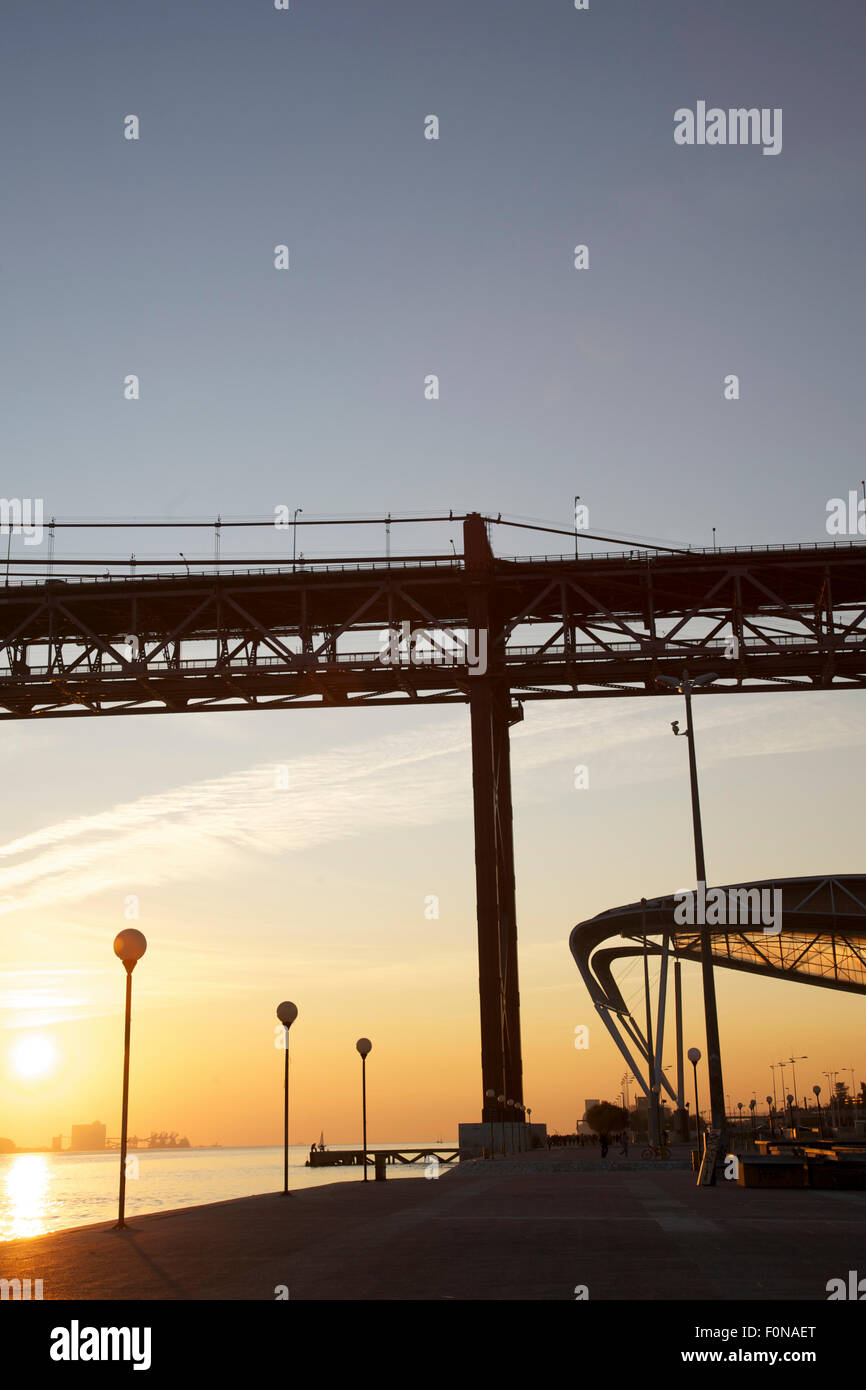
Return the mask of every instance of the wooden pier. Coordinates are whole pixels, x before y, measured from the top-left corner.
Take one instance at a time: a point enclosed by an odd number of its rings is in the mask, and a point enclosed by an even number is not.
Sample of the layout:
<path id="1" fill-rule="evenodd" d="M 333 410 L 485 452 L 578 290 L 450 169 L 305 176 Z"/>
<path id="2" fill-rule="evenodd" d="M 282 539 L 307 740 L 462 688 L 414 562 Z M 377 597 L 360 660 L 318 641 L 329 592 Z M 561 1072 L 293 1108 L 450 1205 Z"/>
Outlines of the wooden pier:
<path id="1" fill-rule="evenodd" d="M 378 1159 L 379 1164 L 426 1164 L 433 1156 L 441 1164 L 449 1164 L 459 1161 L 462 1152 L 458 1147 L 442 1148 L 431 1147 L 424 1149 L 395 1148 L 391 1149 L 366 1149 L 367 1165 L 375 1167 Z M 323 1151 L 311 1150 L 306 1166 L 317 1167 L 363 1165 L 365 1156 L 364 1149 L 335 1149 Z"/>

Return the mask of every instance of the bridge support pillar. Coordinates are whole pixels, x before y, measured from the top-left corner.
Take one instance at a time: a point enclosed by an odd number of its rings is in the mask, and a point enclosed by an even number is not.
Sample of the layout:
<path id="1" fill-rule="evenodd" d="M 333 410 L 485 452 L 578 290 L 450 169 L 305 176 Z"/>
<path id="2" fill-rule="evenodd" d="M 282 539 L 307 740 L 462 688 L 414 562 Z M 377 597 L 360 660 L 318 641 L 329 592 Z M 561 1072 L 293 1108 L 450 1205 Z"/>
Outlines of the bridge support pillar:
<path id="1" fill-rule="evenodd" d="M 522 1113 L 485 1095 L 488 1090 L 522 1105 L 523 1099 L 522 1064 L 520 1033 L 509 728 L 514 719 L 508 682 L 501 656 L 500 627 L 490 610 L 488 577 L 494 560 L 481 516 L 469 516 L 464 524 L 465 556 L 469 584 L 468 607 L 471 627 L 486 636 L 487 670 L 468 677 L 471 727 L 482 1066 L 483 1122 L 524 1124 Z"/>

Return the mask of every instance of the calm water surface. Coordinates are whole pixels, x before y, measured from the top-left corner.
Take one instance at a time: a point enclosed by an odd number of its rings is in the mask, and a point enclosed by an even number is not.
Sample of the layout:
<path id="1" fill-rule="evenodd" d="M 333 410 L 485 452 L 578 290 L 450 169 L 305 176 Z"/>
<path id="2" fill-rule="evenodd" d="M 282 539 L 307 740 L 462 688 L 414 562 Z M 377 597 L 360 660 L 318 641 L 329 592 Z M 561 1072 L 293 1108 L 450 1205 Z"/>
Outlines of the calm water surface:
<path id="1" fill-rule="evenodd" d="M 0 1241 L 35 1236 L 84 1224 L 117 1219 L 119 1152 L 89 1154 L 49 1153 L 0 1155 Z M 282 1190 L 283 1154 L 282 1147 L 136 1151 L 138 1177 L 128 1176 L 126 1187 L 126 1212 L 128 1216 Z M 309 1146 L 290 1148 L 290 1190 L 341 1182 L 363 1181 L 360 1167 L 306 1168 Z M 425 1177 L 423 1164 L 388 1166 L 388 1179 Z M 448 1143 L 425 1141 L 380 1142 L 376 1147 L 437 1148 L 448 1147 Z M 328 1150 L 357 1147 L 333 1145 Z"/>

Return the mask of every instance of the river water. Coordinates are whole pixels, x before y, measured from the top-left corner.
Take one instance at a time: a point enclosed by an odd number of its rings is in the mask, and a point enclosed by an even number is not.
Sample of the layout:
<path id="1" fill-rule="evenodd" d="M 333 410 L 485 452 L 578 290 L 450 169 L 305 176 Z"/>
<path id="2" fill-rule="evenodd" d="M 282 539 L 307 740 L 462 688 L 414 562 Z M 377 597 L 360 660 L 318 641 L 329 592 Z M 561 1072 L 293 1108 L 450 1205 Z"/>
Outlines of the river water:
<path id="1" fill-rule="evenodd" d="M 119 1152 L 92 1153 L 27 1153 L 0 1155 L 0 1241 L 44 1234 L 81 1225 L 117 1219 Z M 283 1149 L 277 1147 L 137 1151 L 129 1154 L 125 1201 L 128 1216 L 283 1190 Z M 290 1148 L 290 1191 L 337 1182 L 362 1181 L 361 1167 L 305 1168 L 308 1146 Z M 424 1178 L 426 1168 L 421 1164 L 388 1166 L 388 1180 Z M 375 1147 L 420 1149 L 448 1147 L 440 1141 L 388 1141 Z M 328 1149 L 358 1147 L 335 1145 Z"/>

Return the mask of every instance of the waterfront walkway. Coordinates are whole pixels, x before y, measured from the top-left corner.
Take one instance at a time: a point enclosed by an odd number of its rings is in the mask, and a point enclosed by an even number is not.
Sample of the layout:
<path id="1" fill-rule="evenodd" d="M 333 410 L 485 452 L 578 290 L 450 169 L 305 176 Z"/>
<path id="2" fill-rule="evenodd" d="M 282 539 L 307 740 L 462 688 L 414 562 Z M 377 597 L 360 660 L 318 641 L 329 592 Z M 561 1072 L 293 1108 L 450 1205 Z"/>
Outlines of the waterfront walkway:
<path id="1" fill-rule="evenodd" d="M 287 1287 L 290 1299 L 391 1300 L 574 1299 L 576 1286 L 586 1285 L 590 1299 L 763 1299 L 826 1300 L 826 1282 L 861 1266 L 866 1245 L 866 1193 L 742 1189 L 729 1182 L 698 1190 L 693 1173 L 660 1162 L 606 1170 L 599 1159 L 564 1168 L 571 1154 L 564 1150 L 502 1161 L 465 1163 L 435 1179 L 338 1184 L 300 1190 L 287 1200 L 275 1194 L 137 1217 L 126 1233 L 101 1225 L 0 1245 L 0 1277 L 42 1279 L 44 1299 L 274 1299 L 279 1285 Z"/>

